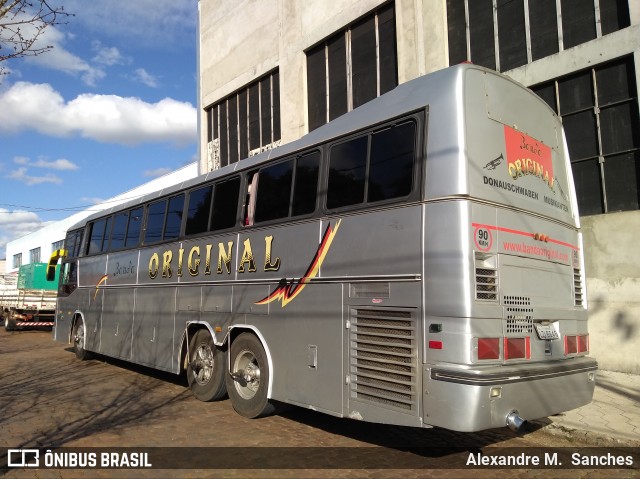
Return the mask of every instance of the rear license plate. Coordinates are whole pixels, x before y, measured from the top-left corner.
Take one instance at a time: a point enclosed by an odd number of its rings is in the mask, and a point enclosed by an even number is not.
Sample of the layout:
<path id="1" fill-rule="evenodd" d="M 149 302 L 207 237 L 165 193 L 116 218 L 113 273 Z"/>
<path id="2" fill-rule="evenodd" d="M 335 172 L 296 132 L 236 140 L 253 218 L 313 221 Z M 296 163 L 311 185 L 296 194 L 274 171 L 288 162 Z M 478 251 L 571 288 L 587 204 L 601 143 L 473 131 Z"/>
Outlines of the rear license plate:
<path id="1" fill-rule="evenodd" d="M 552 324 L 544 324 L 536 323 L 534 324 L 538 337 L 543 340 L 550 340 L 559 339 L 559 335 L 555 328 L 554 328 Z"/>

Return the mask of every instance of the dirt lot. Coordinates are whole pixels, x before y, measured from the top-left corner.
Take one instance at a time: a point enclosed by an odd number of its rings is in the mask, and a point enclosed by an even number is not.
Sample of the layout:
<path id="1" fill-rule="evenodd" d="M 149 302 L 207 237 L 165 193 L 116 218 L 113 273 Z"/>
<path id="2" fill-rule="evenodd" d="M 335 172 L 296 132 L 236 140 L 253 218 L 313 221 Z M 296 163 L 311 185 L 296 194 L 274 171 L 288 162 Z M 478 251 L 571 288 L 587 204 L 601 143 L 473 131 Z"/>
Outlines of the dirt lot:
<path id="1" fill-rule="evenodd" d="M 523 434 L 515 434 L 506 428 L 471 434 L 456 433 L 438 429 L 420 429 L 362 423 L 295 408 L 283 414 L 256 420 L 247 420 L 236 414 L 228 400 L 212 403 L 202 403 L 193 398 L 183 378 L 100 357 L 89 361 L 78 361 L 69 346 L 52 340 L 50 331 L 24 331 L 8 333 L 2 328 L 0 332 L 0 409 L 0 467 L 7 465 L 7 448 L 82 448 L 67 451 L 110 451 L 118 448 L 149 453 L 151 462 L 180 469 L 127 469 L 5 468 L 0 474 L 9 477 L 293 477 L 477 477 L 480 471 L 463 465 L 471 451 L 487 451 L 505 447 L 542 448 L 577 445 L 556 436 L 547 435 L 538 425 Z M 497 477 L 549 477 L 549 469 L 493 469 L 483 471 Z M 553 470 L 553 477 L 610 477 L 611 471 Z M 414 462 L 420 469 L 406 469 Z M 435 469 L 424 470 L 424 463 Z"/>

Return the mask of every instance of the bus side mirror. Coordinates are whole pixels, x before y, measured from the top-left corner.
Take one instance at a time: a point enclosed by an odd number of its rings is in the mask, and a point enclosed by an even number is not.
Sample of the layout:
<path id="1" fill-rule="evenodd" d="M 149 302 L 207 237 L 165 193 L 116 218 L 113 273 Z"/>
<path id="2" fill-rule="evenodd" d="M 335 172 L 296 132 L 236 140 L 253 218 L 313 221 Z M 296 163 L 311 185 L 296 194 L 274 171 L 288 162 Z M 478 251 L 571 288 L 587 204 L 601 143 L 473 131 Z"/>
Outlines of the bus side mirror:
<path id="1" fill-rule="evenodd" d="M 63 249 L 59 249 L 54 251 L 51 256 L 48 263 L 46 273 L 46 281 L 55 281 L 57 261 L 61 258 L 66 257 L 67 251 Z"/>

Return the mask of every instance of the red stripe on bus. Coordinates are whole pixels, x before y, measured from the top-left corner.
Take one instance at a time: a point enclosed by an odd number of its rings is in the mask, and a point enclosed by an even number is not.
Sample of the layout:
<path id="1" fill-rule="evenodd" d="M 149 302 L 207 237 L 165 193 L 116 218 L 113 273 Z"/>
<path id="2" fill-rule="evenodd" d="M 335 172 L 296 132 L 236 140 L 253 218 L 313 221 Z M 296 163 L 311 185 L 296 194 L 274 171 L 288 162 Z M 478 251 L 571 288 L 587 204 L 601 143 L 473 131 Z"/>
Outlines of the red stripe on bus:
<path id="1" fill-rule="evenodd" d="M 506 228 L 492 225 L 482 224 L 476 223 L 472 223 L 473 228 L 484 228 L 497 231 L 514 234 L 520 235 L 528 237 L 534 238 L 534 234 L 528 232 Z M 549 237 L 548 242 L 560 245 L 565 246 L 578 251 L 580 250 L 577 246 L 564 242 L 550 238 Z"/>

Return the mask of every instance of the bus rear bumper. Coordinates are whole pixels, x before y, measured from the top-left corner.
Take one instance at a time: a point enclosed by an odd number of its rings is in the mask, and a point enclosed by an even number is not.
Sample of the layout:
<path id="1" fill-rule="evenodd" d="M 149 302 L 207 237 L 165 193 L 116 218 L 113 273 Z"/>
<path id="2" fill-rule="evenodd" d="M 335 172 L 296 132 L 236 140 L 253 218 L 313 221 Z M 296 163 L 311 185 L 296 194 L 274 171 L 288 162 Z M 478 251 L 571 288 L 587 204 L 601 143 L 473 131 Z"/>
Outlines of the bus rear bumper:
<path id="1" fill-rule="evenodd" d="M 525 420 L 533 420 L 577 408 L 591 402 L 595 386 L 596 360 L 586 357 L 523 366 L 504 366 L 470 369 L 459 369 L 431 366 L 424 369 L 424 425 L 436 426 L 459 431 L 470 432 L 507 426 L 509 417 L 514 414 Z"/>

